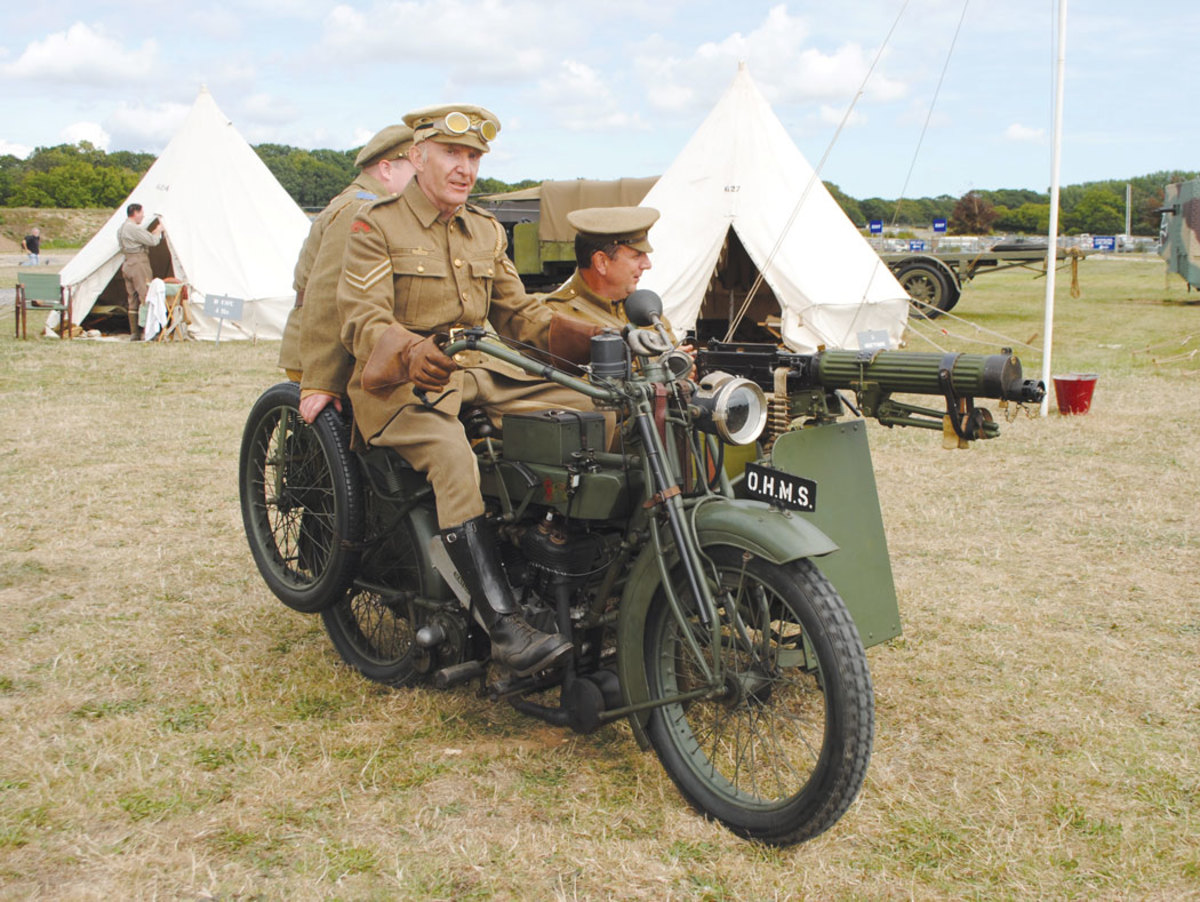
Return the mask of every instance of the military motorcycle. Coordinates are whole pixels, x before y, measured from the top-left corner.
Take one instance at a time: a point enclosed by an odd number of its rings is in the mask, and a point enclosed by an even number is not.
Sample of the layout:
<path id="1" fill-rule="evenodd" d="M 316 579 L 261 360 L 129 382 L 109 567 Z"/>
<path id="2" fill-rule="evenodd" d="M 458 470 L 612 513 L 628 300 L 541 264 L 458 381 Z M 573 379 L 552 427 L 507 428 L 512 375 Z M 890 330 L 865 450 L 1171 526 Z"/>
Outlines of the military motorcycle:
<path id="1" fill-rule="evenodd" d="M 670 345 L 658 321 L 662 303 L 651 292 L 637 292 L 626 303 L 634 328 L 593 337 L 591 363 L 572 373 L 474 328 L 452 336 L 444 351 L 480 350 L 589 397 L 593 410 L 506 414 L 498 429 L 482 411 L 463 411 L 505 574 L 531 625 L 569 637 L 574 654 L 554 669 L 521 678 L 490 662 L 488 638 L 439 539 L 434 500 L 425 478 L 390 449 L 351 450 L 352 420 L 327 407 L 310 427 L 298 416 L 299 387 L 288 382 L 268 389 L 251 409 L 241 444 L 239 495 L 249 547 L 267 585 L 286 606 L 319 616 L 338 654 L 366 678 L 393 687 L 479 685 L 481 693 L 531 716 L 584 733 L 626 719 L 639 746 L 653 750 L 687 802 L 741 836 L 781 847 L 808 840 L 833 826 L 857 796 L 867 772 L 874 734 L 874 696 L 864 647 L 899 634 L 899 617 L 861 428 L 789 448 L 789 437 L 837 429 L 846 405 L 837 392 L 851 389 L 867 414 L 890 424 L 953 421 L 962 442 L 995 434 L 994 424 L 971 404 L 972 395 L 1032 401 L 1037 389 L 1021 379 L 1016 358 L 967 356 L 914 363 L 902 352 L 791 355 L 770 346 L 714 346 L 692 356 Z M 947 414 L 892 403 L 892 389 L 946 394 Z M 853 516 L 829 519 L 837 543 L 817 520 L 817 488 L 827 508 L 854 508 Z M 821 568 L 840 554 L 851 609 Z M 606 415 L 618 428 L 606 436 Z"/>

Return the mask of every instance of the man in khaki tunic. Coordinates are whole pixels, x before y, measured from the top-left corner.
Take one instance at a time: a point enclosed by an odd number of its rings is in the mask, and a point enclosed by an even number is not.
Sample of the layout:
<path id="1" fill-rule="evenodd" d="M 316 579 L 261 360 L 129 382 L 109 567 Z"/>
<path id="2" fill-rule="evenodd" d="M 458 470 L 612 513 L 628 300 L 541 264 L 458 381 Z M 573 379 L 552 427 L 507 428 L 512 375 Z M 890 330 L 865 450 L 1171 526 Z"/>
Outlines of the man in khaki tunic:
<path id="1" fill-rule="evenodd" d="M 556 290 L 544 297 L 544 302 L 557 312 L 577 317 L 599 325 L 621 329 L 629 324 L 623 301 L 636 290 L 641 274 L 652 267 L 649 256 L 653 249 L 648 238 L 649 231 L 660 215 L 656 209 L 644 207 L 609 207 L 576 209 L 567 215 L 567 222 L 576 229 L 575 248 L 577 267 L 571 278 Z"/>
<path id="2" fill-rule="evenodd" d="M 363 147 L 355 161 L 361 171 L 354 181 L 329 204 L 319 217 L 321 232 L 302 295 L 300 338 L 300 358 L 302 365 L 300 412 L 305 421 L 311 423 L 325 406 L 332 402 L 339 412 L 354 365 L 354 360 L 341 341 L 336 295 L 346 241 L 356 212 L 364 204 L 385 196 L 402 192 L 416 171 L 406 155 L 412 146 L 412 129 L 405 125 L 392 125 L 382 130 Z M 304 264 L 303 254 L 297 268 Z"/>
<path id="3" fill-rule="evenodd" d="M 336 303 L 336 290 L 347 231 L 358 207 L 381 196 L 402 191 L 415 171 L 406 156 L 412 145 L 412 130 L 406 125 L 389 125 L 371 138 L 354 159 L 360 174 L 315 217 L 294 269 L 296 302 L 286 321 L 278 364 L 292 381 L 302 383 L 301 412 L 307 422 L 313 422 L 322 409 L 332 401 L 339 409 L 354 362 L 342 345 Z"/>
<path id="4" fill-rule="evenodd" d="M 600 328 L 558 315 L 526 293 L 506 252 L 505 230 L 488 214 L 465 203 L 477 179 L 479 162 L 500 129 L 496 116 L 481 107 L 460 105 L 419 110 L 404 117 L 417 142 L 410 156 L 417 173 L 403 193 L 361 206 L 350 228 L 337 295 L 342 322 L 342 340 L 357 362 L 348 389 L 358 427 L 369 445 L 391 447 L 426 476 L 434 491 L 443 546 L 470 594 L 475 613 L 491 636 L 493 658 L 523 676 L 550 667 L 570 652 L 570 643 L 562 635 L 539 632 L 525 622 L 498 561 L 494 525 L 485 515 L 476 460 L 457 415 L 463 408 L 482 407 L 494 418 L 505 412 L 590 407 L 584 396 L 527 375 L 481 352 L 464 352 L 452 360 L 442 353 L 438 338 L 453 327 L 490 325 L 501 336 L 542 348 L 577 363 L 587 359 L 591 338 Z"/>
<path id="5" fill-rule="evenodd" d="M 124 260 L 121 269 L 127 295 L 127 310 L 131 341 L 141 341 L 142 331 L 138 324 L 138 310 L 145 300 L 149 283 L 153 276 L 149 258 L 149 249 L 159 244 L 165 233 L 165 227 L 160 218 L 153 230 L 146 230 L 141 224 L 145 216 L 142 204 L 132 203 L 126 207 L 127 219 L 118 229 L 118 241 Z"/>

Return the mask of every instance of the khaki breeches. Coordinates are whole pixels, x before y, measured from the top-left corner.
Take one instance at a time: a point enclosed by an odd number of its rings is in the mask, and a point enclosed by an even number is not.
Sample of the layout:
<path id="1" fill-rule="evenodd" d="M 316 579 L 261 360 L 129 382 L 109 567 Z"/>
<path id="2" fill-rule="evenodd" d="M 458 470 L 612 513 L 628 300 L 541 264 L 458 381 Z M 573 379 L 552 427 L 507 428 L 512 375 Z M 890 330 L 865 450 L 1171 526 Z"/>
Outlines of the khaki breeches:
<path id="1" fill-rule="evenodd" d="M 475 454 L 457 417 L 419 405 L 412 405 L 402 409 L 370 443 L 374 446 L 392 447 L 416 470 L 424 472 L 434 492 L 440 529 L 449 529 L 484 513 L 485 509 L 479 486 L 480 478 Z M 462 409 L 483 408 L 496 425 L 504 413 L 534 412 L 549 409 L 591 410 L 590 398 L 549 382 L 516 379 L 482 368 L 464 369 Z"/>
<path id="2" fill-rule="evenodd" d="M 130 314 L 136 314 L 146 298 L 148 286 L 152 276 L 152 271 L 148 255 L 144 254 L 139 254 L 126 257 L 121 267 L 121 271 L 124 281 L 127 298 L 127 309 Z"/>

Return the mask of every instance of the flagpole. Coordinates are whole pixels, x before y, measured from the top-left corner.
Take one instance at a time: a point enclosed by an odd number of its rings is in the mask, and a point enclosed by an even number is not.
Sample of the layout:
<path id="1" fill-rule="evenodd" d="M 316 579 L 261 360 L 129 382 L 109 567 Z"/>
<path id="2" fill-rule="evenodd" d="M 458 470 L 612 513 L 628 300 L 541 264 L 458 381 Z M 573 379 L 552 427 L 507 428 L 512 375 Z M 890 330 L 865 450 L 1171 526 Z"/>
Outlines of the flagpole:
<path id="1" fill-rule="evenodd" d="M 1053 142 L 1047 258 L 1047 269 L 1044 329 L 1044 350 L 1042 372 L 1042 382 L 1049 388 L 1052 379 L 1051 370 L 1054 301 L 1057 261 L 1061 153 L 1066 39 L 1067 0 L 1059 0 L 1058 13 L 1058 41 L 1053 136 Z M 1041 403 L 1040 412 L 1043 417 L 1048 415 L 1049 395 L 1048 390 Z"/>

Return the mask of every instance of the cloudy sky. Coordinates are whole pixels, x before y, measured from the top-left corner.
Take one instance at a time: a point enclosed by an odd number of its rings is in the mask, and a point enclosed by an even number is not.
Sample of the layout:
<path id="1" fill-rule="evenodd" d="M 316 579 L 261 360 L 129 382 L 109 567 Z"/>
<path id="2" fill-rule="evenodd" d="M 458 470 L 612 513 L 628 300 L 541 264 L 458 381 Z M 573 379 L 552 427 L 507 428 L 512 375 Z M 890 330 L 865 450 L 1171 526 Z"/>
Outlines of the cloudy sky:
<path id="1" fill-rule="evenodd" d="M 211 3 L 59 1 L 5 5 L 0 32 L 0 152 L 24 156 L 35 147 L 87 140 L 107 150 L 161 151 L 204 84 L 247 140 L 319 148 L 350 149 L 415 107 L 444 102 L 478 103 L 496 112 L 504 128 L 481 172 L 504 180 L 660 175 L 731 81 L 742 60 L 797 144 L 814 167 L 823 158 L 852 100 L 857 102 L 821 173 L 854 197 L 961 194 L 972 188 L 1046 188 L 1050 181 L 1056 0 L 864 0 L 765 2 L 757 0 L 610 0 L 597 4 L 539 0 L 367 0 L 352 5 L 323 0 L 243 0 Z M 1163 169 L 1200 169 L 1200 123 L 1185 72 L 1194 72 L 1200 5 L 1162 0 L 1075 0 L 1068 9 L 1063 183 L 1129 177 Z"/>

